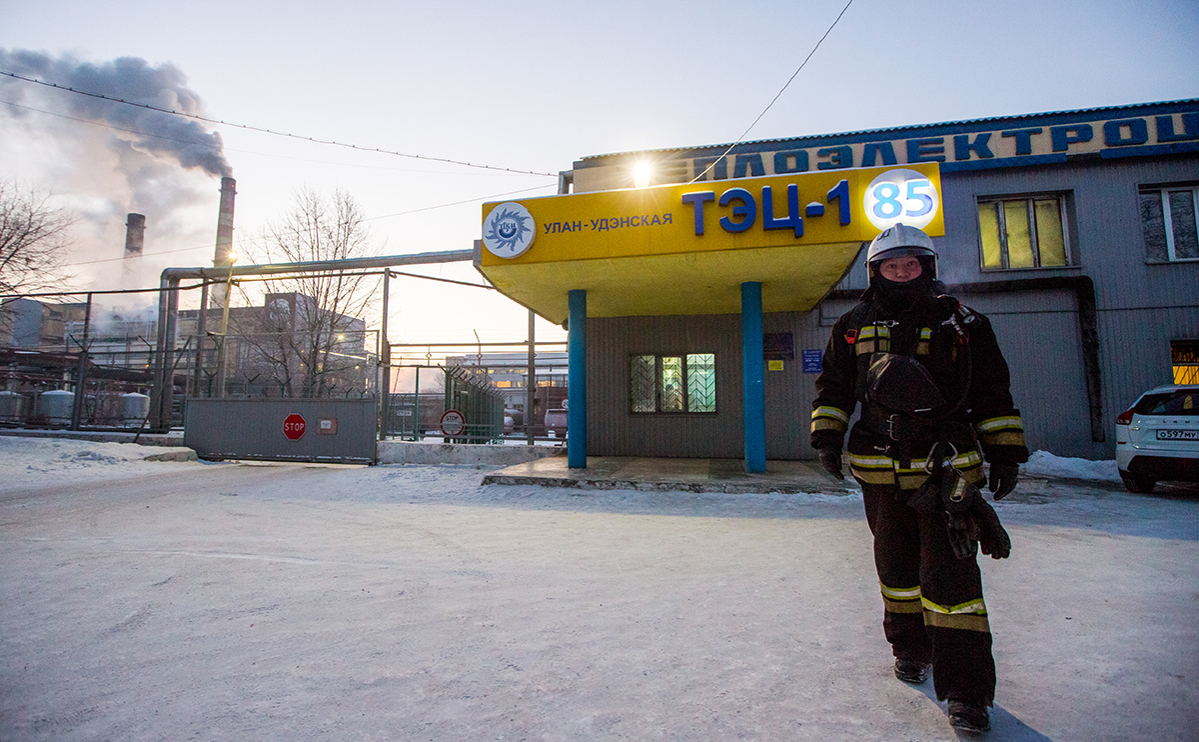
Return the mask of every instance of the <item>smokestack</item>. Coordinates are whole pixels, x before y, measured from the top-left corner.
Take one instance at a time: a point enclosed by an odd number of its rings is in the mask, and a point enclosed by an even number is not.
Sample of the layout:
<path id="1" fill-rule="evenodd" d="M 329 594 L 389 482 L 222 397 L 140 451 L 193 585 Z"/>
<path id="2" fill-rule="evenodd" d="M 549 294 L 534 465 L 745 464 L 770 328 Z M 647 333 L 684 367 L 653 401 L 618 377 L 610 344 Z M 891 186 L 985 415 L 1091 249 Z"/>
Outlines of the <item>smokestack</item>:
<path id="1" fill-rule="evenodd" d="M 146 217 L 142 214 L 128 213 L 126 225 L 127 229 L 124 256 L 122 267 L 122 285 L 129 287 L 137 286 L 137 276 L 141 268 L 141 262 L 135 259 L 142 258 L 144 243 L 145 221 Z"/>
<path id="2" fill-rule="evenodd" d="M 221 182 L 221 190 L 214 261 L 215 266 L 226 266 L 230 264 L 229 255 L 232 251 L 234 207 L 236 191 L 236 180 L 231 177 L 222 177 Z"/>
<path id="3" fill-rule="evenodd" d="M 229 267 L 233 262 L 230 258 L 232 252 L 234 207 L 236 191 L 236 180 L 231 177 L 222 177 L 215 249 L 213 262 L 216 267 Z M 227 284 L 213 284 L 210 294 L 210 308 L 223 308 L 226 298 Z"/>
<path id="4" fill-rule="evenodd" d="M 127 216 L 127 228 L 125 248 L 125 258 L 141 257 L 143 253 L 145 225 L 146 218 L 143 214 L 129 213 Z"/>

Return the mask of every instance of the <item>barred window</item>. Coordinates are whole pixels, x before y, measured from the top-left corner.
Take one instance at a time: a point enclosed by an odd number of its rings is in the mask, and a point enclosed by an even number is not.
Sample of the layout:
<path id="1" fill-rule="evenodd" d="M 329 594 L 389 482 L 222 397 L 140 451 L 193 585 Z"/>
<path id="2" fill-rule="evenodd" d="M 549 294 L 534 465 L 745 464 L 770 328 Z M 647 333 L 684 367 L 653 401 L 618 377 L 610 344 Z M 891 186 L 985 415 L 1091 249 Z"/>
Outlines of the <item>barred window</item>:
<path id="1" fill-rule="evenodd" d="M 1196 230 L 1199 219 L 1199 186 L 1183 185 L 1160 188 L 1141 188 L 1140 193 L 1141 221 L 1145 244 L 1147 262 L 1169 262 L 1199 259 L 1199 235 Z"/>
<path id="2" fill-rule="evenodd" d="M 1070 264 L 1069 244 L 1066 218 L 1065 198 L 1060 195 L 1012 198 L 980 199 L 978 209 L 983 270 L 1062 267 Z"/>
<path id="3" fill-rule="evenodd" d="M 699 353 L 682 355 L 635 355 L 630 357 L 630 410 L 634 413 L 716 413 L 715 363 L 714 354 Z"/>

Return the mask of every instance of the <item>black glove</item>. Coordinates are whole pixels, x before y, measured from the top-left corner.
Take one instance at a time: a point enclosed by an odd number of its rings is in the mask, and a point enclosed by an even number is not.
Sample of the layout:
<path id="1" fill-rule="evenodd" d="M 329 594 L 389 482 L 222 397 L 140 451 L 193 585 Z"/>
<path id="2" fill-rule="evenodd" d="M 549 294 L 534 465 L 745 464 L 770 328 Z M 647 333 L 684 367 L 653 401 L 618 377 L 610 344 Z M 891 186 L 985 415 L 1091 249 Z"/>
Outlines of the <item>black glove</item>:
<path id="1" fill-rule="evenodd" d="M 818 455 L 822 465 L 828 473 L 838 480 L 844 480 L 844 475 L 842 469 L 842 457 L 840 448 L 829 447 L 818 449 Z"/>
<path id="2" fill-rule="evenodd" d="M 992 462 L 990 465 L 989 488 L 993 495 L 993 499 L 997 501 L 1002 499 L 1015 489 L 1018 478 L 1018 465 L 1014 463 L 1004 463 Z"/>
<path id="3" fill-rule="evenodd" d="M 954 514 L 947 511 L 944 513 L 949 541 L 957 559 L 970 559 L 976 556 L 979 539 L 979 530 L 977 525 L 968 513 Z"/>
<path id="4" fill-rule="evenodd" d="M 968 515 L 977 531 L 977 538 L 981 551 L 995 559 L 1002 559 L 1010 556 L 1012 546 L 1010 537 L 1002 526 L 997 515 L 994 510 L 981 496 L 977 496 L 974 500 Z"/>

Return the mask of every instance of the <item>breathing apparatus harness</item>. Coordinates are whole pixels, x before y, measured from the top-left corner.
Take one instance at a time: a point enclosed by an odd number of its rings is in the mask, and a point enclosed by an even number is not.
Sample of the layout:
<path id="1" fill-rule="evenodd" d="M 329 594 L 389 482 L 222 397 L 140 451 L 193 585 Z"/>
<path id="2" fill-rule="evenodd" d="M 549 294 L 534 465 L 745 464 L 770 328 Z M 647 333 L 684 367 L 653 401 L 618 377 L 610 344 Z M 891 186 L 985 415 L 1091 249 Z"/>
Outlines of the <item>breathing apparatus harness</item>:
<path id="1" fill-rule="evenodd" d="M 959 365 L 960 396 L 948 410 L 933 417 L 916 417 L 917 413 L 941 407 L 947 404 L 928 371 L 915 357 L 884 352 L 872 353 L 866 380 L 866 403 L 863 407 L 862 424 L 888 440 L 879 449 L 899 460 L 902 468 L 911 468 L 911 444 L 916 441 L 933 441 L 923 466 L 930 477 L 906 499 L 907 504 L 922 514 L 942 515 L 955 556 L 960 559 L 972 558 L 980 544 L 983 552 L 997 559 L 1010 556 L 1011 542 L 994 511 L 982 496 L 977 486 L 967 480 L 953 463 L 959 452 L 952 439 L 969 441 L 977 449 L 978 443 L 972 426 L 953 419 L 965 406 L 972 380 L 972 360 L 969 350 L 970 326 L 978 316 L 951 296 L 940 293 L 934 300 L 938 305 L 952 304 L 952 312 L 941 324 L 953 337 L 957 355 L 966 357 Z M 853 324 L 855 329 L 865 322 L 869 306 L 863 302 Z M 873 320 L 878 338 L 878 328 L 897 326 L 895 320 Z"/>

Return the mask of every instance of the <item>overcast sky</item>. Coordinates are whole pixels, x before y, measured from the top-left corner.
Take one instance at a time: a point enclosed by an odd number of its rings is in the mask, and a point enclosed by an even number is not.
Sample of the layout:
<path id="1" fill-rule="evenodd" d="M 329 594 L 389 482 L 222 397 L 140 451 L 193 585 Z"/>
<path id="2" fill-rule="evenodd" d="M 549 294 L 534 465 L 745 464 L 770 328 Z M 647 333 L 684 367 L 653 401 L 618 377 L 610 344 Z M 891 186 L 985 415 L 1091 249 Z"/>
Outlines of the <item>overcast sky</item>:
<path id="1" fill-rule="evenodd" d="M 121 69 L 181 92 L 178 107 L 231 123 L 416 155 L 554 175 L 584 156 L 638 149 L 726 143 L 736 140 L 771 101 L 844 8 L 847 0 L 636 2 L 342 2 L 222 0 L 186 4 L 136 1 L 0 0 L 0 72 L 40 70 L 39 79 L 80 87 L 122 82 Z M 137 282 L 153 286 L 162 267 L 206 265 L 212 261 L 220 169 L 179 151 L 220 134 L 225 162 L 238 182 L 236 238 L 244 247 L 263 226 L 286 210 L 295 188 L 345 189 L 370 216 L 378 255 L 467 249 L 478 236 L 482 201 L 555 193 L 557 179 L 360 151 L 177 118 L 170 126 L 144 111 L 104 112 L 118 106 L 0 76 L 0 175 L 49 191 L 86 216 L 75 233 L 81 288 L 111 288 L 119 284 L 126 212 L 147 214 L 146 257 Z M 1010 0 L 1006 2 L 856 0 L 779 100 L 747 136 L 752 140 L 1196 97 L 1199 93 L 1199 4 L 1193 0 Z M 407 339 L 478 330 L 524 335 L 525 312 L 476 290 L 407 281 L 394 300 L 393 325 Z M 431 274 L 479 281 L 472 268 L 428 268 Z M 105 90 L 110 95 L 146 101 L 146 89 Z M 154 126 L 166 127 L 154 144 L 144 135 Z M 427 330 L 431 316 L 452 330 Z"/>

